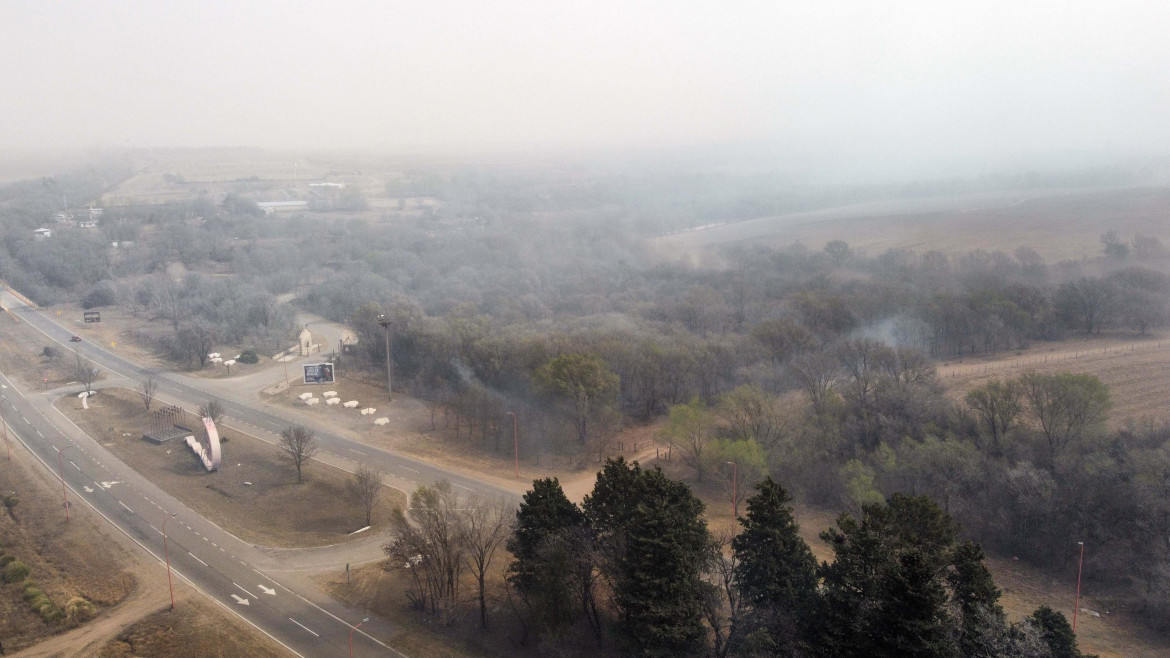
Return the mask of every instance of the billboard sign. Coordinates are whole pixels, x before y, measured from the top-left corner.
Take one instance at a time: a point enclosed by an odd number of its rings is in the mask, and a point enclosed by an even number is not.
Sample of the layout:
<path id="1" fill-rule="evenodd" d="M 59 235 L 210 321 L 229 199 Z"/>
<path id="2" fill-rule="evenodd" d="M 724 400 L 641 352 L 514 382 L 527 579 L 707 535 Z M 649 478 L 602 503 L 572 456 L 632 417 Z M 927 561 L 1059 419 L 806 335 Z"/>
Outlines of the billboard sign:
<path id="1" fill-rule="evenodd" d="M 320 364 L 306 364 L 303 366 L 304 370 L 304 384 L 329 384 L 334 383 L 334 366 L 330 363 L 324 363 Z"/>
<path id="2" fill-rule="evenodd" d="M 87 311 L 83 313 L 85 323 L 100 323 L 100 312 L 92 311 Z"/>

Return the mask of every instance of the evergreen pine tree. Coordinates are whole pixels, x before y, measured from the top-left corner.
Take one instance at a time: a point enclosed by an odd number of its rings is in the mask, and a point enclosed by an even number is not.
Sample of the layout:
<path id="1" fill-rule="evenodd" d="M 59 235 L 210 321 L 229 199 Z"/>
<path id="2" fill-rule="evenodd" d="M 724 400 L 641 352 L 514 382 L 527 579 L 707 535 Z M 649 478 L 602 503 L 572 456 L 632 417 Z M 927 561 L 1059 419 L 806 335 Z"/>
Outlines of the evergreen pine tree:
<path id="1" fill-rule="evenodd" d="M 539 624 L 551 628 L 557 628 L 571 620 L 576 609 L 576 599 L 579 592 L 575 591 L 572 564 L 575 557 L 569 549 L 581 535 L 585 527 L 585 518 L 580 509 L 566 497 L 556 477 L 534 481 L 532 490 L 526 493 L 517 511 L 517 523 L 513 536 L 507 541 L 507 548 L 515 559 L 509 567 L 508 580 L 527 603 Z"/>
<path id="2" fill-rule="evenodd" d="M 865 505 L 861 522 L 844 513 L 836 526 L 821 534 L 836 554 L 833 564 L 823 563 L 818 571 L 823 580 L 823 604 L 817 650 L 827 656 L 951 656 L 958 650 L 950 638 L 954 624 L 947 611 L 947 594 L 943 576 L 950 561 L 958 525 L 929 498 L 894 494 L 887 504 Z"/>
<path id="3" fill-rule="evenodd" d="M 736 555 L 735 582 L 745 607 L 745 616 L 739 629 L 733 629 L 740 645 L 751 652 L 790 655 L 796 652 L 800 639 L 815 608 L 817 580 L 815 559 L 808 545 L 800 538 L 787 491 L 769 477 L 756 485 L 757 493 L 746 500 L 747 512 L 742 520 L 743 531 L 731 541 Z"/>
<path id="4" fill-rule="evenodd" d="M 636 462 L 629 465 L 621 458 L 608 461 L 599 474 L 593 493 L 585 498 L 584 509 L 609 558 L 606 565 L 614 591 L 614 599 L 628 649 L 631 654 L 649 656 L 672 656 L 700 652 L 705 644 L 701 602 L 706 586 L 701 577 L 710 540 L 702 515 L 704 507 L 685 484 L 670 480 L 658 468 L 643 471 Z"/>

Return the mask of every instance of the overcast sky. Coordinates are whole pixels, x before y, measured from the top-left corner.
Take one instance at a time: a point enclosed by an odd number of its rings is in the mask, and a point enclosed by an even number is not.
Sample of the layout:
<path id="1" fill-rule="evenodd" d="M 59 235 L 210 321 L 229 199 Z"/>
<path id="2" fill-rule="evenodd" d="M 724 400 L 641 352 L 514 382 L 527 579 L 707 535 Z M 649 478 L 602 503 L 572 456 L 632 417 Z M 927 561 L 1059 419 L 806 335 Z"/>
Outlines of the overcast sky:
<path id="1" fill-rule="evenodd" d="M 1075 151 L 1162 153 L 1170 149 L 1170 3 L 1162 1 L 964 2 L 833 1 L 761 2 L 444 2 L 148 1 L 70 2 L 5 0 L 0 6 L 0 148 L 228 146 L 362 148 L 397 151 L 461 148 L 640 148 L 677 145 L 766 142 L 793 149 L 880 161 Z"/>

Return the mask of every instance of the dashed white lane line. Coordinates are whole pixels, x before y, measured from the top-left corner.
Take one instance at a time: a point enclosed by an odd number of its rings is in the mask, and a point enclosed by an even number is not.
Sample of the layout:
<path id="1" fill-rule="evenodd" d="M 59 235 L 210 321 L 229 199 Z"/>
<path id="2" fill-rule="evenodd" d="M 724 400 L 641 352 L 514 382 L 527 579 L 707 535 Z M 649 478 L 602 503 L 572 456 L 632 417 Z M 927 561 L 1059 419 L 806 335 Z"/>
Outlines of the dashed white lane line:
<path id="1" fill-rule="evenodd" d="M 348 450 L 361 455 L 368 456 L 368 453 L 363 452 L 352 448 L 348 448 Z"/>
<path id="2" fill-rule="evenodd" d="M 233 582 L 233 585 L 253 598 L 257 598 L 258 599 L 260 597 L 257 597 L 253 594 L 236 583 Z"/>
<path id="3" fill-rule="evenodd" d="M 208 564 L 193 554 L 189 552 L 188 551 L 188 555 L 202 564 L 206 567 L 209 566 Z"/>
<path id="4" fill-rule="evenodd" d="M 470 491 L 474 492 L 475 490 L 471 488 L 467 487 L 463 485 L 453 483 L 452 482 L 453 486 L 457 487 Z"/>
<path id="5" fill-rule="evenodd" d="M 317 637 L 320 637 L 319 634 L 305 626 L 289 616 L 289 620 L 303 629 Z"/>
<path id="6" fill-rule="evenodd" d="M 73 467 L 79 471 L 81 471 L 80 467 L 79 467 L 71 460 L 69 460 L 69 462 Z"/>
<path id="7" fill-rule="evenodd" d="M 120 501 L 119 500 L 119 504 L 127 510 L 133 513 L 133 510 L 124 503 Z"/>
<path id="8" fill-rule="evenodd" d="M 401 469 L 417 474 L 420 472 L 418 471 L 404 466 L 400 466 Z"/>

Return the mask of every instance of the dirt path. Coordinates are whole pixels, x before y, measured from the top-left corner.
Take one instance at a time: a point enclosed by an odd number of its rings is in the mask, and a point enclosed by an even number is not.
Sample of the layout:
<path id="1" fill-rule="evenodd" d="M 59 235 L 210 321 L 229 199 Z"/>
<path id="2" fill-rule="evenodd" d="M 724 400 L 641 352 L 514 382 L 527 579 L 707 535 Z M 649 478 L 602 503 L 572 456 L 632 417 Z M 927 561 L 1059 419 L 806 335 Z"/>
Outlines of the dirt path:
<path id="1" fill-rule="evenodd" d="M 134 592 L 118 605 L 86 624 L 66 633 L 50 638 L 14 655 L 23 658 L 53 658 L 67 656 L 89 657 L 97 655 L 107 642 L 144 617 L 169 605 L 169 593 L 165 572 L 156 562 L 141 558 L 129 569 L 137 580 L 137 586 Z M 176 601 L 185 600 L 189 594 L 185 585 L 176 582 Z"/>

